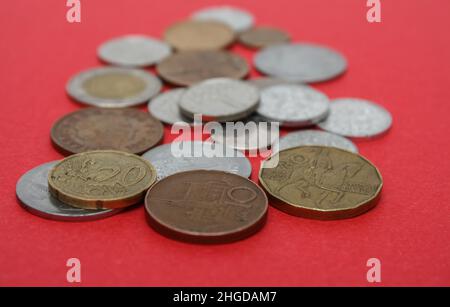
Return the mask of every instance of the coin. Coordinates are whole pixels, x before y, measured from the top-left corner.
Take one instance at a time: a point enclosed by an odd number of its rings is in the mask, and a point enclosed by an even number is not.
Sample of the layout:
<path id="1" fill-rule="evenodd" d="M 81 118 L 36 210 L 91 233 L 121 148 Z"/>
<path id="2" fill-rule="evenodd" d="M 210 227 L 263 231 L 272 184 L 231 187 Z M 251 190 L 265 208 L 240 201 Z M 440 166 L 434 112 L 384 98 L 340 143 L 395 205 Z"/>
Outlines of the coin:
<path id="1" fill-rule="evenodd" d="M 320 123 L 319 127 L 327 131 L 349 137 L 358 138 L 367 138 L 379 136 L 389 130 L 392 124 L 392 117 L 390 113 L 381 106 L 367 100 L 352 98 L 343 98 L 332 101 L 330 108 L 330 113 L 326 120 Z"/>
<path id="2" fill-rule="evenodd" d="M 326 47 L 310 44 L 297 44 L 281 44 L 268 47 L 258 52 L 254 59 L 254 64 L 259 71 L 267 75 L 293 81 L 310 83 L 324 81 L 334 78 L 343 73 L 347 67 L 347 61 L 340 53 Z"/>
<path id="3" fill-rule="evenodd" d="M 178 22 L 167 29 L 164 35 L 164 39 L 177 50 L 181 51 L 204 50 L 213 50 L 225 48 L 233 42 L 235 38 L 233 30 L 223 23 L 212 21 L 190 21 Z"/>
<path id="4" fill-rule="evenodd" d="M 89 221 L 108 217 L 119 212 L 119 209 L 113 210 L 109 209 L 105 210 L 90 210 L 72 207 L 61 202 L 51 196 L 48 189 L 48 172 L 60 161 L 55 161 L 51 162 L 48 162 L 34 168 L 21 176 L 16 186 L 16 194 L 22 206 L 31 213 L 44 218 L 61 221 Z"/>
<path id="5" fill-rule="evenodd" d="M 238 32 L 244 31 L 252 27 L 254 22 L 254 17 L 248 12 L 244 10 L 237 8 L 229 6 L 216 6 L 212 7 L 208 7 L 198 11 L 193 14 L 192 18 L 196 20 L 213 20 L 225 23 L 235 31 Z"/>
<path id="6" fill-rule="evenodd" d="M 286 135 L 280 138 L 279 146 L 280 150 L 301 146 L 310 145 L 317 145 L 321 146 L 334 147 L 346 150 L 357 153 L 358 149 L 356 145 L 348 139 L 344 137 L 335 134 L 317 130 L 303 130 L 289 133 Z"/>
<path id="7" fill-rule="evenodd" d="M 262 48 L 278 44 L 286 43 L 290 41 L 290 36 L 285 32 L 281 30 L 275 28 L 269 27 L 255 27 L 244 32 L 239 35 L 239 41 L 244 45 L 251 48 Z"/>
<path id="8" fill-rule="evenodd" d="M 154 38 L 141 35 L 126 35 L 108 41 L 101 45 L 98 50 L 98 54 L 99 58 L 108 63 L 115 65 L 129 67 L 142 67 L 154 65 L 154 64 L 159 62 L 166 57 L 171 54 L 171 47 L 166 43 Z"/>
<path id="9" fill-rule="evenodd" d="M 239 56 L 225 51 L 194 51 L 192 52 L 183 52 L 172 55 L 157 65 L 157 73 L 166 81 L 175 85 L 188 86 L 201 81 L 212 78 L 226 77 L 236 79 L 240 79 L 246 76 L 249 72 L 249 67 L 245 60 Z"/>
<path id="10" fill-rule="evenodd" d="M 135 204 L 142 200 L 147 190 L 156 180 L 156 172 L 153 166 L 147 161 L 136 155 L 118 151 L 106 150 L 102 151 L 92 151 L 73 155 L 66 158 L 55 165 L 53 169 L 49 172 L 48 181 L 50 194 L 59 200 L 69 205 L 80 208 L 93 209 L 107 209 L 121 208 Z"/>
<path id="11" fill-rule="evenodd" d="M 155 184 L 148 192 L 145 199 L 145 206 L 149 223 L 158 232 L 174 239 L 198 243 L 224 243 L 243 239 L 255 233 L 264 226 L 267 215 L 267 198 L 264 192 L 253 182 L 241 176 L 226 172 L 211 170 L 196 170 L 176 174 L 165 178 Z"/>
<path id="12" fill-rule="evenodd" d="M 275 157 L 279 159 L 278 164 L 273 168 L 268 168 L 272 158 L 263 162 L 259 175 L 260 183 L 266 191 L 275 201 L 270 203 L 275 207 L 290 214 L 308 218 L 328 220 L 354 217 L 367 211 L 375 206 L 380 195 L 383 183 L 380 173 L 372 163 L 358 154 L 337 148 L 317 146 L 301 146 L 281 151 Z"/>
<path id="13" fill-rule="evenodd" d="M 216 121 L 221 122 L 232 121 L 244 118 L 254 112 L 258 106 L 259 98 L 259 92 L 256 88 L 243 81 L 235 80 L 227 78 L 217 78 L 204 81 L 189 88 L 181 98 L 180 107 L 181 113 L 189 118 L 193 119 L 195 114 L 202 114 L 205 121 Z"/>
<path id="14" fill-rule="evenodd" d="M 265 77 L 260 77 L 262 78 L 259 78 L 247 80 L 250 84 L 257 87 L 260 91 L 268 87 L 274 86 L 276 85 L 280 85 L 295 84 L 294 82 L 288 81 L 282 79 Z"/>
<path id="15" fill-rule="evenodd" d="M 328 115 L 329 109 L 329 101 L 326 95 L 306 85 L 276 85 L 265 89 L 261 91 L 261 98 L 257 113 L 262 116 L 273 121 L 279 121 L 281 126 L 290 127 L 302 127 L 312 125 L 321 121 Z"/>
<path id="16" fill-rule="evenodd" d="M 185 171 L 202 169 L 207 170 L 219 170 L 237 174 L 244 177 L 250 177 L 252 169 L 250 162 L 243 153 L 226 147 L 221 144 L 197 141 L 187 141 L 183 142 L 177 142 L 161 145 L 150 150 L 141 156 L 153 164 L 157 172 L 159 180 L 173 174 Z"/>
<path id="17" fill-rule="evenodd" d="M 172 124 L 183 123 L 193 124 L 192 120 L 182 115 L 179 109 L 179 105 L 181 98 L 184 94 L 186 90 L 182 88 L 177 89 L 173 89 L 160 94 L 151 100 L 148 105 L 148 111 L 155 117 L 164 123 L 174 125 Z"/>
<path id="18" fill-rule="evenodd" d="M 94 150 L 110 149 L 139 154 L 144 152 L 156 145 L 162 140 L 164 132 L 162 124 L 147 113 L 131 108 L 108 109 L 102 108 L 86 108 L 71 113 L 58 120 L 53 126 L 51 132 L 51 138 L 54 145 L 64 153 L 79 153 Z"/>

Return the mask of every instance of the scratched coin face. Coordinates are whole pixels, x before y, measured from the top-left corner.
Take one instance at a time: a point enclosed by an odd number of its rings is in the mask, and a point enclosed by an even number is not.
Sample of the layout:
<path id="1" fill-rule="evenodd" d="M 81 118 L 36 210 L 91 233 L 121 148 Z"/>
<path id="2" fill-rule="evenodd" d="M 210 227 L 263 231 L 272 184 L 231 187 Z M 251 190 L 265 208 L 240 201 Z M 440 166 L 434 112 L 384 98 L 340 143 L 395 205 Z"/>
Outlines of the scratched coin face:
<path id="1" fill-rule="evenodd" d="M 113 210 L 109 209 L 91 210 L 73 207 L 59 201 L 50 195 L 48 188 L 48 173 L 59 161 L 55 161 L 42 164 L 32 169 L 23 175 L 16 184 L 16 194 L 22 206 L 31 213 L 44 218 L 61 221 L 90 221 L 108 217 L 119 212 L 120 210 Z"/>
<path id="2" fill-rule="evenodd" d="M 207 79 L 224 77 L 236 79 L 243 79 L 249 72 L 249 67 L 245 60 L 239 56 L 225 51 L 194 51 L 190 52 L 183 52 L 174 54 L 167 58 L 157 65 L 157 74 L 166 81 L 175 85 L 188 86 Z"/>
<path id="3" fill-rule="evenodd" d="M 278 164 L 270 169 L 271 159 L 264 161 L 259 174 L 259 179 L 262 186 L 274 199 L 273 205 L 277 208 L 290 214 L 309 218 L 329 220 L 354 217 L 367 211 L 375 206 L 381 191 L 383 183 L 380 173 L 372 163 L 360 155 L 336 148 L 319 146 L 302 146 L 284 150 L 278 153 Z"/>
<path id="4" fill-rule="evenodd" d="M 162 85 L 159 79 L 144 70 L 113 67 L 101 67 L 92 69 L 82 72 L 71 79 L 66 86 L 67 94 L 79 102 L 94 106 L 108 108 L 134 106 L 146 102 L 160 91 Z"/>
<path id="5" fill-rule="evenodd" d="M 156 119 L 147 113 L 131 108 L 110 109 L 100 108 L 86 108 L 69 114 L 63 117 L 55 123 L 51 131 L 51 139 L 58 149 L 66 153 L 78 153 L 87 151 L 109 149 L 123 151 L 138 154 L 142 153 L 156 145 L 160 142 L 163 136 L 163 125 Z"/>
<path id="6" fill-rule="evenodd" d="M 222 243 L 239 240 L 256 233 L 264 224 L 266 219 L 268 202 L 265 193 L 253 182 L 241 176 L 226 172 L 211 170 L 196 170 L 176 174 L 165 178 L 154 185 L 148 192 L 145 199 L 145 204 L 148 220 L 151 226 L 160 233 L 175 239 L 199 243 Z"/>
<path id="7" fill-rule="evenodd" d="M 235 38 L 233 30 L 223 23 L 214 21 L 192 21 L 185 21 L 177 23 L 168 28 L 164 34 L 164 39 L 177 50 L 181 51 L 204 50 L 213 50 L 225 48 L 233 42 Z"/>
<path id="8" fill-rule="evenodd" d="M 357 147 L 353 142 L 346 138 L 335 134 L 323 131 L 315 130 L 303 130 L 289 133 L 281 138 L 280 139 L 279 146 L 280 150 L 301 146 L 310 145 L 316 145 L 323 146 L 340 148 L 346 150 L 357 153 L 358 149 Z"/>
<path id="9" fill-rule="evenodd" d="M 239 42 L 248 47 L 253 48 L 262 48 L 278 44 L 286 43 L 290 41 L 290 36 L 285 32 L 281 30 L 275 28 L 267 27 L 255 27 L 244 32 L 240 34 L 239 38 Z"/>
<path id="10" fill-rule="evenodd" d="M 69 205 L 80 208 L 93 209 L 110 209 L 126 207 L 137 203 L 143 199 L 145 193 L 156 180 L 156 171 L 150 163 L 138 156 L 124 152 L 104 150 L 105 151 L 92 151 L 73 155 L 66 158 L 53 167 L 48 176 L 49 191 L 53 197 Z"/>

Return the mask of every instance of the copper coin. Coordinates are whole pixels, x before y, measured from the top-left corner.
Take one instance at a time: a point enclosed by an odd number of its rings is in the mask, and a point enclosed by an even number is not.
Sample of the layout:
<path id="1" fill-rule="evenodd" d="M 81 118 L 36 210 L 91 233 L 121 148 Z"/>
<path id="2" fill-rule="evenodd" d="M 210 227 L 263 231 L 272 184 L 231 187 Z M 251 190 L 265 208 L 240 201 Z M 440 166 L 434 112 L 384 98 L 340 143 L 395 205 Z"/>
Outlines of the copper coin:
<path id="1" fill-rule="evenodd" d="M 289 42 L 290 38 L 289 34 L 281 30 L 275 28 L 267 27 L 256 27 L 243 32 L 239 37 L 239 41 L 244 45 L 251 48 L 263 48 L 271 45 Z"/>
<path id="2" fill-rule="evenodd" d="M 201 81 L 212 78 L 226 77 L 236 79 L 244 78 L 249 72 L 249 67 L 246 61 L 239 56 L 225 51 L 191 51 L 174 54 L 170 56 L 157 65 L 157 73 L 166 81 L 176 85 L 188 86 Z"/>
<path id="3" fill-rule="evenodd" d="M 148 221 L 153 228 L 162 234 L 178 240 L 199 243 L 222 243 L 240 240 L 253 234 L 262 228 L 266 221 L 268 206 L 268 201 L 264 191 L 251 181 L 241 176 L 222 171 L 206 170 L 195 170 L 175 174 L 167 177 L 155 184 L 147 193 L 145 203 Z"/>
<path id="4" fill-rule="evenodd" d="M 271 204 L 275 207 L 290 214 L 314 219 L 329 220 L 349 218 L 362 214 L 375 206 L 381 193 L 383 182 L 381 175 L 376 167 L 369 161 L 358 154 L 332 147 L 316 146 L 300 146 L 294 148 L 283 150 L 263 163 L 259 175 L 259 179 L 262 186 L 274 200 Z"/>
<path id="5" fill-rule="evenodd" d="M 109 149 L 123 151 L 131 153 L 139 154 L 144 152 L 158 144 L 162 140 L 164 131 L 162 123 L 147 113 L 131 108 L 110 109 L 100 108 L 86 108 L 69 114 L 58 120 L 53 126 L 51 132 L 51 138 L 55 146 L 64 153 L 79 153 L 87 151 Z"/>
<path id="6" fill-rule="evenodd" d="M 197 50 L 212 50 L 225 48 L 233 42 L 235 38 L 233 30 L 230 27 L 223 23 L 214 21 L 195 21 L 192 20 L 186 21 L 179 22 L 169 27 L 164 34 L 164 39 L 176 49 L 180 51 Z"/>

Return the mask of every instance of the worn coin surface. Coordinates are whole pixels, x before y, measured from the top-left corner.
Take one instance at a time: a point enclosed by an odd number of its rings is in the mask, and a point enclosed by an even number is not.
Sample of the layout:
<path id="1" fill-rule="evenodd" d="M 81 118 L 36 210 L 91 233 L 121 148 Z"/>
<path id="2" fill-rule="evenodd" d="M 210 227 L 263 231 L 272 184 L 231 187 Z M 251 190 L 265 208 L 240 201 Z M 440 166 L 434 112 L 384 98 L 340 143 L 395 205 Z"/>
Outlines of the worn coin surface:
<path id="1" fill-rule="evenodd" d="M 193 51 L 189 52 L 183 52 L 174 54 L 167 58 L 157 65 L 157 73 L 166 81 L 175 85 L 188 86 L 201 81 L 212 78 L 227 77 L 227 78 L 240 79 L 246 76 L 249 72 L 249 67 L 247 63 L 242 57 L 225 51 Z"/>
<path id="2" fill-rule="evenodd" d="M 267 75 L 293 81 L 310 83 L 323 81 L 331 79 L 345 72 L 347 66 L 347 62 L 344 56 L 337 52 L 329 48 L 317 45 L 300 43 L 294 44 L 281 44 L 268 47 L 258 52 L 254 59 L 254 64 L 259 71 Z"/>
<path id="3" fill-rule="evenodd" d="M 358 138 L 367 138 L 379 136 L 389 130 L 392 124 L 392 116 L 388 111 L 379 105 L 366 100 L 353 98 L 343 98 L 341 99 L 337 99 L 332 102 L 330 108 L 330 113 L 326 120 L 320 123 L 319 127 L 327 131 L 349 137 Z"/>
<path id="4" fill-rule="evenodd" d="M 68 95 L 79 102 L 99 107 L 127 107 L 137 105 L 146 102 L 160 91 L 162 85 L 159 79 L 144 70 L 113 67 L 102 67 L 88 70 L 80 73 L 68 81 L 66 88 Z"/>
<path id="5" fill-rule="evenodd" d="M 197 21 L 192 20 L 188 21 L 179 22 L 169 27 L 164 34 L 164 40 L 176 49 L 180 51 L 205 50 L 213 50 L 225 48 L 235 40 L 235 36 L 233 30 L 223 23 L 214 21 Z"/>
<path id="6" fill-rule="evenodd" d="M 279 160 L 277 166 L 269 169 L 272 158 L 263 162 L 259 175 L 259 179 L 262 186 L 276 200 L 270 204 L 277 208 L 290 214 L 310 218 L 329 220 L 354 217 L 367 211 L 375 206 L 380 194 L 383 183 L 382 177 L 376 167 L 369 161 L 360 155 L 336 148 L 317 146 L 301 146 L 281 151 L 278 155 Z"/>
<path id="7" fill-rule="evenodd" d="M 290 127 L 302 127 L 312 125 L 321 121 L 328 115 L 329 109 L 329 101 L 326 95 L 306 85 L 276 85 L 265 89 L 261 91 L 261 98 L 257 113 L 262 116 L 273 121 L 279 121 L 281 126 Z"/>
<path id="8" fill-rule="evenodd" d="M 358 152 L 358 148 L 353 142 L 346 138 L 335 134 L 323 131 L 315 130 L 304 130 L 300 131 L 292 132 L 280 138 L 279 146 L 280 150 L 301 146 L 314 145 L 324 146 L 329 147 L 334 147 L 346 150 L 357 153 Z"/>
<path id="9" fill-rule="evenodd" d="M 282 30 L 270 27 L 255 27 L 244 32 L 239 35 L 239 41 L 244 45 L 251 48 L 262 48 L 278 44 L 286 43 L 290 41 L 290 35 Z"/>
<path id="10" fill-rule="evenodd" d="M 173 174 L 185 171 L 202 169 L 209 170 L 219 170 L 237 174 L 244 177 L 250 177 L 252 169 L 250 162 L 244 154 L 231 148 L 227 148 L 221 144 L 197 141 L 184 141 L 161 145 L 150 150 L 141 156 L 150 162 L 156 169 L 159 180 Z"/>
<path id="11" fill-rule="evenodd" d="M 224 243 L 242 239 L 255 233 L 264 226 L 267 217 L 268 201 L 264 191 L 251 181 L 241 176 L 226 172 L 211 170 L 197 170 L 174 174 L 159 181 L 148 191 L 145 200 L 145 204 L 148 220 L 151 226 L 162 234 L 178 240 L 200 243 Z"/>
<path id="12" fill-rule="evenodd" d="M 204 121 L 216 121 L 221 122 L 232 121 L 244 118 L 253 113 L 258 106 L 259 98 L 259 92 L 257 88 L 243 81 L 235 80 L 227 78 L 217 78 L 204 81 L 189 88 L 181 98 L 180 109 L 183 115 L 193 119 L 195 114 L 202 114 Z"/>
<path id="13" fill-rule="evenodd" d="M 191 17 L 196 20 L 213 20 L 221 22 L 226 24 L 230 27 L 236 32 L 241 32 L 246 30 L 252 27 L 254 23 L 254 19 L 253 15 L 246 11 L 241 9 L 229 6 L 216 6 L 212 7 L 205 8 L 196 12 Z"/>
<path id="14" fill-rule="evenodd" d="M 118 151 L 105 150 L 103 151 L 92 151 L 73 155 L 66 158 L 55 165 L 49 173 L 48 178 L 49 190 L 52 195 L 59 200 L 65 203 L 76 207 L 89 209 L 122 208 L 135 204 L 142 200 L 147 190 L 156 180 L 156 171 L 152 165 L 147 161 L 136 155 Z"/>
<path id="15" fill-rule="evenodd" d="M 100 59 L 108 63 L 115 65 L 129 67 L 142 67 L 154 65 L 154 64 L 159 62 L 166 57 L 171 54 L 171 47 L 166 43 L 154 38 L 142 35 L 128 35 L 116 38 L 115 38 L 106 42 L 99 47 L 98 51 L 98 55 Z"/>
<path id="16" fill-rule="evenodd" d="M 113 210 L 109 209 L 105 210 L 90 210 L 73 207 L 65 204 L 59 201 L 50 195 L 48 188 L 48 172 L 60 161 L 54 161 L 52 162 L 45 163 L 32 169 L 23 175 L 21 177 L 17 183 L 16 188 L 16 194 L 22 206 L 31 213 L 44 218 L 61 221 L 89 221 L 108 217 L 119 212 L 120 210 Z"/>
<path id="17" fill-rule="evenodd" d="M 163 126 L 158 120 L 146 113 L 133 108 L 106 109 L 104 108 L 86 108 L 71 113 L 58 120 L 53 126 L 51 132 L 51 138 L 54 145 L 64 153 L 79 153 L 87 151 L 109 149 L 123 151 L 138 154 L 142 153 L 155 146 L 162 140 L 164 131 Z"/>
<path id="18" fill-rule="evenodd" d="M 148 105 L 148 109 L 151 114 L 158 119 L 163 122 L 167 124 L 186 123 L 193 124 L 191 120 L 182 115 L 179 108 L 179 104 L 183 95 L 187 91 L 183 87 L 178 89 L 173 89 L 160 94 L 151 100 Z"/>

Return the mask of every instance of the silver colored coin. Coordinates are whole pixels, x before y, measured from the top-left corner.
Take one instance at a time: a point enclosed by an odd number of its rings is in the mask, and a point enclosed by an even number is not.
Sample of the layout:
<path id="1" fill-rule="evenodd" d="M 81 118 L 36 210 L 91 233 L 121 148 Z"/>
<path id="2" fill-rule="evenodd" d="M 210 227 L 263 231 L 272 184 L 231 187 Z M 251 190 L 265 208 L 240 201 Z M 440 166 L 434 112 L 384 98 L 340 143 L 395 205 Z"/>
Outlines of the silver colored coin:
<path id="1" fill-rule="evenodd" d="M 110 40 L 101 45 L 98 50 L 98 54 L 99 58 L 108 63 L 115 65 L 129 67 L 144 67 L 153 65 L 159 62 L 171 54 L 171 47 L 167 44 L 157 39 L 141 35 L 127 35 Z"/>
<path id="2" fill-rule="evenodd" d="M 160 94 L 151 100 L 148 105 L 148 110 L 154 117 L 167 124 L 186 123 L 193 124 L 191 120 L 182 115 L 179 108 L 179 104 L 183 95 L 186 91 L 186 89 L 180 88 L 178 89 L 174 89 Z"/>
<path id="3" fill-rule="evenodd" d="M 250 29 L 254 23 L 254 19 L 253 15 L 246 11 L 234 7 L 228 6 L 216 6 L 214 7 L 209 7 L 198 11 L 193 14 L 192 18 L 196 20 L 212 20 L 222 22 L 226 24 L 230 27 L 236 32 L 241 32 Z"/>
<path id="4" fill-rule="evenodd" d="M 16 184 L 16 194 L 23 207 L 30 212 L 38 216 L 54 220 L 65 221 L 88 221 L 95 220 L 111 216 L 121 211 L 117 209 L 97 210 L 90 210 L 72 207 L 61 202 L 55 199 L 49 194 L 48 187 L 48 174 L 52 167 L 60 161 L 53 161 L 41 165 L 34 168 L 23 175 Z"/>
<path id="5" fill-rule="evenodd" d="M 347 61 L 343 55 L 329 48 L 312 44 L 296 43 L 298 44 L 282 44 L 268 47 L 257 53 L 254 59 L 254 64 L 259 71 L 270 76 L 292 81 L 308 83 L 324 81 L 334 78 L 345 72 L 347 65 Z"/>
<path id="6" fill-rule="evenodd" d="M 260 78 L 259 78 L 247 80 L 247 82 L 256 87 L 260 90 L 262 90 L 271 86 L 280 85 L 295 84 L 294 82 L 281 79 L 277 78 L 264 77 Z"/>
<path id="7" fill-rule="evenodd" d="M 304 130 L 290 133 L 280 138 L 279 145 L 280 150 L 301 146 L 305 146 L 316 145 L 323 146 L 334 147 L 357 153 L 358 153 L 358 148 L 353 142 L 346 138 L 338 135 L 323 131 L 313 130 Z"/>
<path id="8" fill-rule="evenodd" d="M 196 141 L 186 141 L 184 142 L 176 142 L 169 144 L 164 144 L 150 150 L 142 155 L 143 158 L 151 162 L 157 170 L 157 176 L 158 180 L 179 172 L 202 169 L 207 170 L 219 170 L 233 173 L 248 178 L 251 174 L 252 169 L 250 162 L 243 153 L 216 143 Z"/>
<path id="9" fill-rule="evenodd" d="M 329 110 L 329 101 L 326 95 L 306 85 L 276 85 L 262 90 L 260 102 L 257 113 L 267 119 L 280 122 L 280 126 L 291 127 L 303 127 L 312 125 L 317 123 L 324 119 L 328 114 Z"/>
<path id="10" fill-rule="evenodd" d="M 327 131 L 341 135 L 354 138 L 369 138 L 378 136 L 388 131 L 392 124 L 392 116 L 388 111 L 379 105 L 369 101 L 355 98 L 341 98 L 333 101 L 330 106 L 330 113 L 326 120 L 320 123 L 319 122 L 319 127 Z"/>
<path id="11" fill-rule="evenodd" d="M 203 121 L 215 121 L 222 122 L 239 120 L 246 117 L 255 111 L 258 106 L 259 100 L 259 92 L 257 88 L 243 81 L 224 78 L 216 78 L 201 82 L 189 88 L 181 98 L 180 109 L 183 115 L 193 119 L 195 114 L 203 114 Z"/>
<path id="12" fill-rule="evenodd" d="M 66 88 L 68 95 L 79 102 L 98 107 L 107 107 L 111 108 L 118 107 L 126 107 L 138 105 L 146 102 L 161 91 L 162 83 L 158 78 L 143 70 L 114 67 L 101 67 L 87 70 L 78 74 L 68 81 Z"/>

